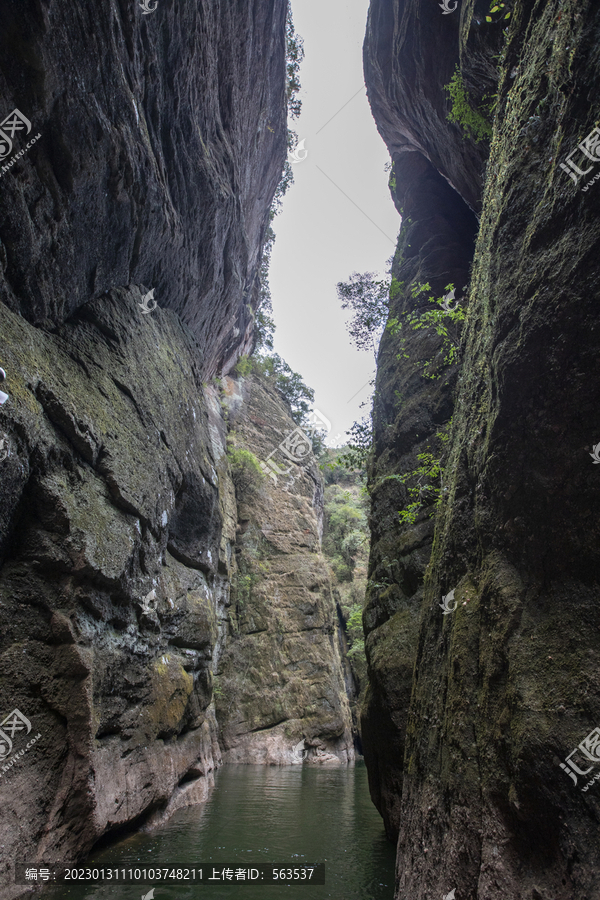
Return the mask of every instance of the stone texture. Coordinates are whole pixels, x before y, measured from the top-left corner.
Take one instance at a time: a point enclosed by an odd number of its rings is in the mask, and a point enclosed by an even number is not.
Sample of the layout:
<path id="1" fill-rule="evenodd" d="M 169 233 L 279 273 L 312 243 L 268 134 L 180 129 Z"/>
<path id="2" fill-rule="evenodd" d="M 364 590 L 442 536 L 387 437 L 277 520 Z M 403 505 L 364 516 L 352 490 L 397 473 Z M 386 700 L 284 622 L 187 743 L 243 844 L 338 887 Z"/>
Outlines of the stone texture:
<path id="1" fill-rule="evenodd" d="M 368 635 L 366 646 L 371 681 L 361 711 L 361 733 L 372 799 L 383 817 L 388 837 L 395 842 L 398 836 L 405 735 L 423 596 L 423 578 L 430 555 L 433 536 L 434 502 L 427 502 L 413 526 L 400 525 L 398 513 L 410 500 L 406 486 L 389 477 L 395 473 L 413 471 L 420 465 L 417 454 L 440 449 L 435 435 L 452 417 L 457 365 L 442 368 L 440 379 L 431 380 L 422 376 L 422 361 L 438 352 L 442 341 L 432 330 L 412 331 L 405 327 L 402 333 L 411 362 L 398 361 L 399 338 L 386 332 L 382 338 L 378 363 L 378 387 L 374 409 L 375 460 L 368 479 L 371 496 L 371 535 L 370 576 L 363 622 Z M 447 284 L 455 283 L 458 298 L 468 281 L 468 269 L 474 246 L 476 218 L 457 194 L 420 153 L 401 153 L 395 157 L 396 187 L 393 194 L 396 205 L 406 216 L 392 269 L 395 278 L 406 286 L 393 299 L 390 315 L 397 317 L 431 307 L 423 295 L 416 302 L 409 289 L 410 284 L 429 282 L 436 297 L 442 295 Z"/>
<path id="2" fill-rule="evenodd" d="M 205 799 L 221 757 L 212 691 L 213 672 L 224 645 L 237 518 L 218 391 L 207 383 L 213 373 L 226 371 L 251 344 L 263 239 L 286 152 L 285 0 L 162 2 L 146 17 L 137 2 L 67 6 L 8 1 L 3 7 L 0 34 L 0 120 L 16 107 L 32 121 L 35 144 L 0 176 L 0 356 L 10 400 L 0 408 L 0 717 L 17 708 L 32 722 L 31 747 L 19 733 L 0 773 L 0 896 L 5 900 L 23 891 L 11 883 L 14 859 L 74 860 L 83 858 L 97 839 L 125 826 L 153 826 L 181 806 Z M 141 299 L 152 287 L 159 308 L 142 314 Z M 15 135 L 14 152 L 24 149 L 27 137 Z"/>
<path id="3" fill-rule="evenodd" d="M 370 779 L 391 833 L 399 828 L 396 898 L 424 900 L 456 890 L 458 900 L 598 899 L 598 801 L 593 787 L 583 796 L 584 777 L 576 787 L 558 765 L 600 722 L 597 675 L 593 665 L 597 631 L 599 483 L 589 453 L 594 443 L 598 388 L 595 360 L 598 329 L 594 284 L 597 279 L 597 186 L 583 192 L 558 165 L 593 128 L 597 115 L 599 9 L 591 3 L 515 3 L 499 68 L 498 107 L 481 205 L 481 223 L 473 259 L 462 360 L 458 370 L 447 472 L 447 494 L 437 517 L 430 563 L 431 524 L 394 530 L 375 515 L 371 578 L 386 587 L 373 586 L 365 619 L 372 692 L 363 728 L 371 731 Z M 476 210 L 479 187 L 469 142 L 456 147 L 454 126 L 444 125 L 439 113 L 448 72 L 439 61 L 451 53 L 429 37 L 443 28 L 467 78 L 476 66 L 495 64 L 499 25 L 489 30 L 489 42 L 472 43 L 472 33 L 484 34 L 480 4 L 460 4 L 460 22 L 434 9 L 414 32 L 415 2 L 372 3 L 366 45 L 367 75 L 374 113 L 394 155 L 405 216 L 412 210 L 399 240 L 424 264 L 447 246 L 447 235 L 431 240 L 419 228 L 435 219 L 437 198 L 419 191 L 420 153 Z M 421 395 L 410 385 L 407 365 L 393 360 L 389 341 L 380 353 L 374 475 L 411 470 L 411 454 L 444 401 L 443 386 Z M 392 520 L 403 499 L 399 485 L 390 481 L 376 489 L 375 508 Z M 432 106 L 430 132 L 448 156 L 440 163 L 426 138 L 427 102 Z M 451 588 L 456 588 L 457 612 L 444 617 L 437 604 Z M 397 389 L 407 402 L 403 425 L 391 415 Z M 382 743 L 389 734 L 404 761 L 395 763 Z M 452 280 L 448 260 L 438 270 L 442 284 Z M 414 77 L 429 62 L 425 80 Z M 392 422 L 389 441 L 381 429 Z"/>
<path id="4" fill-rule="evenodd" d="M 41 738 L 0 780 L 4 875 L 18 858 L 72 859 L 88 850 L 98 837 L 128 823 L 155 823 L 178 807 L 204 798 L 220 759 L 214 710 L 211 704 L 213 655 L 217 644 L 219 597 L 226 587 L 235 523 L 227 509 L 227 485 L 219 491 L 224 457 L 214 454 L 203 390 L 197 371 L 198 344 L 173 312 L 158 309 L 146 316 L 139 310 L 140 291 L 118 290 L 83 307 L 50 336 L 2 306 L 3 361 L 11 374 L 11 400 L 0 413 L 11 451 L 0 472 L 3 495 L 0 541 L 3 563 L 0 578 L 1 664 L 0 707 L 6 714 L 16 707 L 28 717 Z"/>
<path id="5" fill-rule="evenodd" d="M 219 663 L 216 705 L 225 761 L 279 764 L 339 764 L 354 760 L 351 720 L 340 650 L 339 623 L 327 565 L 320 549 L 323 511 L 323 482 L 311 451 L 297 464 L 288 460 L 279 452 L 272 458 L 281 469 L 291 469 L 290 474 L 263 478 L 254 489 L 238 491 L 237 576 L 234 580 L 229 621 L 230 636 Z M 235 446 L 249 450 L 264 461 L 288 434 L 297 428 L 279 394 L 270 386 L 252 375 L 237 382 L 227 379 L 226 394 L 231 439 Z"/>
<path id="6" fill-rule="evenodd" d="M 280 177 L 286 151 L 284 0 L 182 0 L 176 4 L 160 1 L 154 13 L 145 16 L 138 2 L 39 5 L 34 0 L 6 0 L 0 34 L 0 70 L 1 120 L 17 106 L 33 125 L 31 136 L 42 136 L 0 179 L 0 300 L 38 326 L 62 323 L 76 310 L 110 289 L 134 284 L 155 289 L 158 305 L 176 311 L 195 334 L 209 375 L 235 361 L 241 345 L 248 346 L 258 295 L 257 273 L 270 202 Z M 26 139 L 16 136 L 15 152 L 26 146 Z"/>
<path id="7" fill-rule="evenodd" d="M 482 171 L 487 157 L 487 142 L 476 143 L 465 139 L 460 127 L 447 121 L 448 95 L 442 88 L 449 83 L 458 64 L 476 106 L 480 105 L 485 94 L 493 95 L 497 88 L 497 71 L 493 58 L 503 44 L 501 26 L 486 24 L 484 14 L 490 10 L 485 0 L 464 0 L 455 14 L 445 15 L 432 7 L 424 15 L 421 0 L 370 0 L 364 47 L 364 69 L 368 96 L 378 129 L 393 158 L 409 154 L 424 156 L 432 165 L 457 191 L 473 210 L 479 211 L 481 203 Z"/>

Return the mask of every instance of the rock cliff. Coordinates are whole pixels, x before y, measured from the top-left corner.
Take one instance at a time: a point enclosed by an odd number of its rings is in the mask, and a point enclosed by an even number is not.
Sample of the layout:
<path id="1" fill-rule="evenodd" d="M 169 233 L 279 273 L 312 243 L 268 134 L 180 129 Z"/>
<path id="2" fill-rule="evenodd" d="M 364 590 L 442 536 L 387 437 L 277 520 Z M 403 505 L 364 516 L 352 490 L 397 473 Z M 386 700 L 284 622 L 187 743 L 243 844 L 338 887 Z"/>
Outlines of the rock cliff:
<path id="1" fill-rule="evenodd" d="M 229 680 L 235 680 L 230 590 L 236 579 L 240 526 L 227 452 L 227 427 L 214 374 L 226 372 L 251 343 L 262 246 L 286 151 L 285 3 L 281 1 L 161 3 L 145 17 L 136 3 L 66 7 L 8 3 L 0 32 L 0 78 L 4 120 L 17 108 L 41 137 L 0 174 L 0 363 L 6 371 L 7 402 L 0 406 L 0 896 L 9 899 L 22 891 L 11 882 L 14 860 L 64 861 L 82 858 L 98 839 L 126 827 L 153 826 L 181 806 L 205 799 L 223 752 L 231 753 L 230 718 L 217 722 L 212 680 L 222 655 Z M 352 753 L 330 596 L 318 544 L 319 486 L 314 461 L 289 509 L 307 520 L 299 538 L 295 518 L 284 520 L 273 544 L 284 543 L 303 571 L 288 593 L 283 572 L 269 627 L 280 619 L 288 630 L 279 661 L 306 660 L 289 680 L 296 705 L 282 701 L 298 719 L 290 738 L 312 740 L 312 756 Z M 256 725 L 255 698 L 239 689 L 240 719 Z M 9 135 L 15 154 L 27 146 L 20 129 Z M 244 752 L 250 757 L 263 739 L 259 732 Z"/>
<path id="2" fill-rule="evenodd" d="M 178 313 L 194 334 L 203 354 L 203 369 L 208 375 L 227 367 L 250 341 L 252 314 L 258 299 L 258 268 L 271 199 L 280 178 L 286 152 L 285 0 L 158 2 L 154 12 L 145 16 L 136 0 L 107 5 L 52 6 L 15 2 L 5 4 L 0 39 L 1 120 L 17 107 L 42 137 L 0 177 L 2 191 L 0 300 L 35 325 L 61 324 L 78 308 L 112 288 L 135 284 L 155 289 L 157 303 Z M 17 131 L 13 151 L 26 147 L 26 136 Z"/>
<path id="3" fill-rule="evenodd" d="M 140 291 L 119 288 L 83 306 L 51 335 L 2 307 L 3 362 L 10 373 L 10 399 L 1 411 L 10 455 L 2 462 L 2 569 L 0 575 L 2 638 L 2 708 L 5 715 L 18 708 L 41 737 L 23 758 L 1 765 L 3 877 L 18 853 L 19 858 L 70 859 L 88 850 L 98 837 L 123 825 L 157 820 L 182 805 L 205 797 L 212 769 L 221 762 L 211 692 L 219 603 L 227 589 L 228 551 L 235 534 L 235 519 L 227 513 L 227 483 L 210 436 L 208 412 L 196 361 L 199 352 L 194 337 L 174 312 L 158 309 L 146 316 L 139 310 Z M 15 734 L 13 752 L 22 750 L 25 735 Z"/>
<path id="4" fill-rule="evenodd" d="M 289 474 L 279 474 L 273 470 L 254 486 L 238 486 L 238 532 L 236 548 L 236 566 L 227 644 L 219 663 L 217 711 L 225 760 L 276 763 L 339 763 L 354 759 L 350 712 L 344 684 L 340 627 L 328 569 L 320 550 L 323 510 L 323 481 L 303 437 L 276 391 L 251 376 L 238 382 L 227 379 L 226 394 L 230 437 L 236 447 L 248 448 L 260 461 L 271 457 L 278 469 Z M 303 460 L 299 465 L 277 448 L 288 438 L 287 450 Z"/>
<path id="5" fill-rule="evenodd" d="M 589 2 L 511 2 L 489 17 L 489 3 L 465 0 L 452 15 L 414 0 L 371 0 L 365 45 L 365 71 L 373 114 L 393 156 L 396 185 L 393 194 L 404 220 L 393 272 L 400 285 L 392 298 L 391 317 L 422 312 L 422 295 L 415 297 L 409 287 L 428 280 L 437 298 L 452 281 L 467 309 L 458 364 L 443 366 L 439 380 L 421 379 L 422 361 L 435 357 L 442 341 L 432 331 L 403 331 L 403 348 L 391 329 L 382 340 L 374 414 L 375 458 L 371 472 L 373 535 L 368 602 L 364 617 L 370 684 L 362 734 L 372 793 L 392 837 L 398 836 L 397 899 L 424 900 L 456 891 L 457 900 L 598 898 L 598 800 L 593 787 L 583 798 L 584 776 L 566 774 L 559 764 L 599 726 L 600 714 L 594 659 L 598 625 L 598 511 L 600 486 L 590 453 L 597 440 L 598 379 L 593 351 L 598 342 L 596 229 L 599 203 L 587 181 L 599 171 L 594 139 L 585 153 L 576 149 L 597 123 L 599 9 Z M 428 493 L 414 522 L 401 524 L 398 514 L 411 501 L 402 478 L 417 470 L 416 454 L 431 448 L 440 426 L 446 426 L 450 441 L 443 452 L 439 508 Z M 446 90 L 457 64 L 473 109 L 483 109 L 483 97 L 496 94 L 492 141 L 476 144 L 445 118 L 450 106 Z M 589 751 L 574 758 L 582 771 L 595 769 Z M 585 178 L 560 168 L 570 153 Z M 453 590 L 452 612 L 444 615 L 438 604 Z"/>

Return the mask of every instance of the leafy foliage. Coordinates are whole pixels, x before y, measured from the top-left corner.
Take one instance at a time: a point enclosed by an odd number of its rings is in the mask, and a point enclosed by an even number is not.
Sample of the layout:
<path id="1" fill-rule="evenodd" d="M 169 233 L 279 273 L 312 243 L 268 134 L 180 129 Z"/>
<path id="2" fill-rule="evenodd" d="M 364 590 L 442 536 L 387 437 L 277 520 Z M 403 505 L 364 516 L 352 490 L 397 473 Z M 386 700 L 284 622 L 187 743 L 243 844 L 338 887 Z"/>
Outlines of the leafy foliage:
<path id="1" fill-rule="evenodd" d="M 435 305 L 433 309 L 422 312 L 412 311 L 404 313 L 389 320 L 386 327 L 392 335 L 401 334 L 404 326 L 416 331 L 432 327 L 442 339 L 442 347 L 438 354 L 425 362 L 422 373 L 424 377 L 435 379 L 441 377 L 440 369 L 458 362 L 458 346 L 461 324 L 465 318 L 465 310 L 457 303 L 450 309 L 445 306 L 445 298 L 436 298 L 432 295 L 426 299 Z M 418 298 L 420 294 L 431 290 L 430 283 L 420 283 L 411 286 L 411 292 L 414 299 Z M 410 355 L 406 352 L 406 338 L 401 338 L 397 359 L 410 359 Z M 453 292 L 455 287 L 451 284 L 446 286 L 445 290 Z"/>
<path id="2" fill-rule="evenodd" d="M 442 465 L 446 446 L 449 438 L 449 432 L 452 420 L 450 419 L 440 431 L 436 433 L 438 455 L 429 450 L 416 455 L 420 463 L 413 471 L 399 475 L 388 475 L 381 481 L 396 480 L 404 484 L 412 482 L 408 488 L 408 495 L 411 502 L 399 513 L 399 519 L 402 524 L 414 524 L 420 511 L 434 499 L 436 508 L 440 503 L 443 490 L 444 469 Z"/>
<path id="3" fill-rule="evenodd" d="M 237 497 L 241 499 L 249 493 L 257 488 L 264 479 L 265 476 L 260 466 L 260 462 L 252 452 L 243 448 L 237 448 L 231 444 L 227 448 L 227 453 Z"/>
<path id="4" fill-rule="evenodd" d="M 251 599 L 254 586 L 260 581 L 259 576 L 253 573 L 237 573 L 235 581 L 235 595 L 238 607 L 242 610 Z"/>
<path id="5" fill-rule="evenodd" d="M 299 69 L 304 57 L 303 39 L 295 32 L 292 15 L 291 6 L 288 6 L 286 21 L 286 93 L 289 116 L 294 119 L 299 117 L 302 104 L 297 95 L 301 87 L 299 79 Z"/>
<path id="6" fill-rule="evenodd" d="M 234 370 L 236 375 L 242 376 L 253 374 L 264 377 L 274 386 L 290 406 L 292 417 L 297 425 L 302 425 L 310 410 L 314 397 L 314 391 L 305 384 L 300 374 L 294 371 L 277 353 L 272 354 L 247 357 L 243 356 L 239 359 Z"/>
<path id="7" fill-rule="evenodd" d="M 370 272 L 360 273 L 353 272 L 348 282 L 338 282 L 337 291 L 343 309 L 353 311 L 353 317 L 347 325 L 348 330 L 355 345 L 359 350 L 372 350 L 376 353 L 378 343 L 384 328 L 389 309 L 390 283 L 388 279 L 376 280 L 375 274 Z"/>
<path id="8" fill-rule="evenodd" d="M 326 448 L 321 460 L 320 468 L 326 485 L 334 484 L 344 484 L 348 486 L 357 484 L 362 485 L 364 480 L 364 472 L 348 468 L 340 462 L 341 457 L 347 452 L 347 447 L 338 447 L 336 448 Z"/>
<path id="9" fill-rule="evenodd" d="M 362 623 L 362 613 L 366 590 L 366 579 L 369 548 L 369 535 L 366 508 L 367 499 L 363 476 L 351 482 L 348 471 L 338 467 L 339 478 L 348 486 L 346 490 L 338 483 L 329 484 L 325 490 L 323 551 L 329 562 L 335 578 L 336 591 L 340 598 L 340 609 L 344 618 L 349 645 L 348 656 L 358 687 L 366 685 L 366 661 Z"/>
<path id="10" fill-rule="evenodd" d="M 478 143 L 484 139 L 490 139 L 492 135 L 492 126 L 482 113 L 471 106 L 468 93 L 458 66 L 458 64 L 449 84 L 443 87 L 449 93 L 452 103 L 452 107 L 447 119 L 460 125 L 468 137 Z"/>
<path id="11" fill-rule="evenodd" d="M 342 564 L 342 577 L 336 572 L 339 581 L 352 581 L 352 573 L 356 563 L 356 555 L 366 539 L 366 515 L 352 500 L 351 495 L 335 485 L 328 489 L 329 498 L 327 502 L 326 528 L 323 540 L 323 550 L 332 560 Z M 335 572 L 335 564 L 331 563 Z"/>
<path id="12" fill-rule="evenodd" d="M 492 0 L 489 14 L 485 17 L 487 22 L 490 23 L 494 21 L 498 21 L 501 19 L 507 20 L 511 17 L 510 4 L 506 2 L 500 2 L 500 0 Z M 500 16 L 496 19 L 492 18 L 496 13 L 500 13 Z"/>
<path id="13" fill-rule="evenodd" d="M 290 162 L 286 158 L 282 175 L 275 192 L 269 215 L 269 223 L 263 244 L 259 276 L 260 289 L 259 300 L 254 323 L 254 343 L 253 352 L 264 350 L 273 351 L 273 338 L 275 327 L 269 281 L 269 271 L 275 235 L 272 225 L 274 218 L 281 210 L 284 196 L 294 182 L 293 171 Z M 304 57 L 303 40 L 295 31 L 289 5 L 286 21 L 286 93 L 289 118 L 295 119 L 300 115 L 302 104 L 297 95 L 300 89 L 299 70 Z M 287 134 L 287 149 L 292 150 L 298 138 L 295 132 L 288 127 Z"/>
<path id="14" fill-rule="evenodd" d="M 368 461 L 372 448 L 373 441 L 372 426 L 370 419 L 365 418 L 353 424 L 349 431 L 350 439 L 338 461 L 340 466 L 348 470 L 356 470 L 360 472 L 365 472 Z"/>

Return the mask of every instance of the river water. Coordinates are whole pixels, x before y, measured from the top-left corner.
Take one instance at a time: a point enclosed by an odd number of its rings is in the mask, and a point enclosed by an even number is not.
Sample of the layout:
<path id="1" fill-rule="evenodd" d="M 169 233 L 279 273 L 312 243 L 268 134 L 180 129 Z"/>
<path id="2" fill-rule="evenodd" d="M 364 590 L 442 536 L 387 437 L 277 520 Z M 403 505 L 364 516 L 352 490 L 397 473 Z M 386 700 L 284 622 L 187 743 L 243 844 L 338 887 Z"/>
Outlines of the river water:
<path id="1" fill-rule="evenodd" d="M 386 839 L 381 818 L 370 801 L 365 764 L 359 762 L 354 766 L 322 769 L 310 766 L 276 767 L 254 766 L 224 766 L 216 772 L 215 785 L 206 804 L 177 811 L 164 826 L 148 834 L 136 832 L 105 850 L 93 853 L 84 867 L 109 868 L 192 867 L 199 863 L 245 867 L 258 863 L 292 867 L 325 863 L 325 885 L 303 884 L 292 885 L 208 884 L 129 884 L 77 885 L 61 884 L 44 889 L 41 900 L 109 900 L 139 900 L 154 887 L 154 900 L 225 900 L 234 896 L 254 900 L 393 900 L 395 849 Z"/>

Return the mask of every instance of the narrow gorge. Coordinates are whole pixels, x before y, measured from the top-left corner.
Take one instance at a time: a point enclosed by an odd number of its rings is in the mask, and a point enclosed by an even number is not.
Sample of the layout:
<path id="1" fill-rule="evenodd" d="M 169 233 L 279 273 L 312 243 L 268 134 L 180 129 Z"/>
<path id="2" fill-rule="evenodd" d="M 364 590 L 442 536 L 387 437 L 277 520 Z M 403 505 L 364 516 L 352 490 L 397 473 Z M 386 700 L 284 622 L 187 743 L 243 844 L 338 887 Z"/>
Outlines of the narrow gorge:
<path id="1" fill-rule="evenodd" d="M 247 815 L 262 855 L 207 824 L 207 844 L 235 864 L 326 865 L 326 884 L 243 886 L 270 896 L 393 900 L 600 900 L 599 826 L 600 704 L 596 666 L 600 615 L 600 451 L 597 276 L 600 151 L 600 6 L 587 0 L 360 0 L 366 92 L 375 129 L 389 152 L 389 188 L 400 230 L 382 296 L 380 281 L 355 294 L 359 325 L 378 346 L 371 414 L 340 447 L 332 445 L 310 390 L 273 350 L 267 280 L 275 217 L 291 182 L 301 49 L 287 0 L 116 0 L 67 6 L 62 0 L 5 0 L 0 20 L 0 694 L 0 898 L 150 896 L 174 898 L 182 888 L 155 884 L 56 887 L 18 873 L 19 866 L 83 865 L 101 853 L 149 853 L 162 834 L 173 864 L 182 857 L 173 838 L 213 813 L 218 796 L 224 823 Z M 297 850 L 285 857 L 279 839 L 286 792 L 298 799 L 288 823 Z M 332 847 L 365 872 L 353 883 L 340 878 Z M 183 897 L 231 889 L 187 884 Z M 249 795 L 227 805 L 241 778 Z M 372 804 L 361 800 L 363 766 Z"/>

